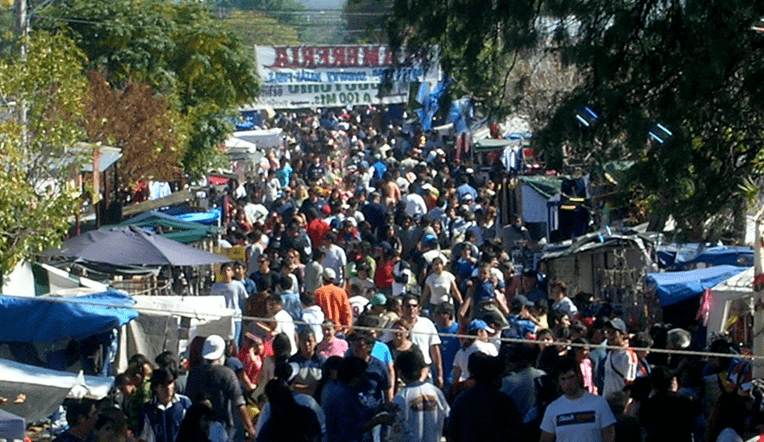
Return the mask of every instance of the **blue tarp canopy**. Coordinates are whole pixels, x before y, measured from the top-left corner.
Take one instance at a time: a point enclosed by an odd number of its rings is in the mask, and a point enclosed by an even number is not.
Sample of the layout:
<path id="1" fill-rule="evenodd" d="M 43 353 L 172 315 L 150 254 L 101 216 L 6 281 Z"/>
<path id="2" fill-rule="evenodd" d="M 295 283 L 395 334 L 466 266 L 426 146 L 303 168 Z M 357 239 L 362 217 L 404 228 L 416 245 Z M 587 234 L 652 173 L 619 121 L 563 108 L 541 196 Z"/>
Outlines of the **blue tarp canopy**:
<path id="1" fill-rule="evenodd" d="M 646 276 L 646 285 L 655 289 L 662 307 L 670 306 L 702 293 L 708 288 L 713 287 L 747 269 L 746 268 L 728 265 L 722 265 L 708 268 L 687 271 L 656 273 L 651 273 Z"/>
<path id="2" fill-rule="evenodd" d="M 0 329 L 0 341 L 11 342 L 51 342 L 64 338 L 83 338 L 120 327 L 140 315 L 131 306 L 136 302 L 125 293 L 113 290 L 72 298 L 46 297 L 23 298 L 0 296 L 0 321 L 3 325 Z"/>
<path id="3" fill-rule="evenodd" d="M 221 208 L 216 208 L 206 212 L 198 213 L 194 212 L 177 215 L 177 218 L 184 221 L 205 224 L 216 224 L 221 217 Z"/>
<path id="4" fill-rule="evenodd" d="M 680 269 L 684 267 L 700 263 L 704 263 L 711 266 L 728 265 L 747 267 L 753 266 L 754 252 L 751 248 L 731 246 L 711 246 L 704 244 L 691 243 L 687 244 L 677 244 L 663 245 L 656 248 L 657 255 L 659 266 L 666 269 Z"/>

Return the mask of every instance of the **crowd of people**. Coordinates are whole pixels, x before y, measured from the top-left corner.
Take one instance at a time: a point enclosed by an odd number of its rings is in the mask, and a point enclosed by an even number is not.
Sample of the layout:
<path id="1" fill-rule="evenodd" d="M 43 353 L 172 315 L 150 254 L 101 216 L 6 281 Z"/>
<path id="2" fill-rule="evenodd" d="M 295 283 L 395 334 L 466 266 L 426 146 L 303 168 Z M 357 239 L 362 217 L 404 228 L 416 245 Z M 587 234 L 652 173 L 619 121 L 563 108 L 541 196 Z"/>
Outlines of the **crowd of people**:
<path id="1" fill-rule="evenodd" d="M 650 348 L 693 349 L 691 335 L 685 330 L 658 325 L 642 331 L 633 330 L 610 304 L 583 296 L 569 297 L 563 281 L 548 281 L 542 269 L 515 260 L 533 241 L 519 218 L 508 224 L 501 223 L 498 199 L 502 175 L 499 158 L 489 174 L 476 173 L 465 136 L 450 141 L 433 132 L 423 133 L 370 106 L 314 113 L 278 114 L 272 125 L 284 128 L 285 147 L 269 154 L 242 183 L 232 180 L 219 198 L 223 211 L 226 246 L 245 246 L 247 259 L 222 265 L 209 294 L 222 296 L 236 313 L 233 338 L 227 341 L 216 335 L 194 338 L 184 359 L 167 351 L 152 361 L 135 354 L 127 371 L 117 376 L 115 396 L 96 404 L 83 401 L 73 403 L 66 414 L 71 428 L 59 437 L 60 441 L 98 440 L 187 441 L 442 441 L 609 441 L 736 441 L 755 433 L 761 417 L 759 388 L 728 375 L 734 348 L 723 339 L 713 342 L 711 352 L 730 356 L 709 358 L 652 352 Z"/>

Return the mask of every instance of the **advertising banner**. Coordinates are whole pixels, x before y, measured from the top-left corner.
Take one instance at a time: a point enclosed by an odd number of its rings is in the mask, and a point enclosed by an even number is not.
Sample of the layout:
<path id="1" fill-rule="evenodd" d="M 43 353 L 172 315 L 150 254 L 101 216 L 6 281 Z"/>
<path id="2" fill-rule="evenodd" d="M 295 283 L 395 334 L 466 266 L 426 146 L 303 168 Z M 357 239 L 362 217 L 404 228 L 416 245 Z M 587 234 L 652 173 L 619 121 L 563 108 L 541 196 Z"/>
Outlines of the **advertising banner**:
<path id="1" fill-rule="evenodd" d="M 407 102 L 409 83 L 427 81 L 437 82 L 440 78 L 439 64 L 436 60 L 426 67 L 421 63 L 400 63 L 410 57 L 403 51 L 396 60 L 390 48 L 384 45 L 337 45 L 333 46 L 256 46 L 255 51 L 258 73 L 262 81 L 262 91 L 257 103 L 252 108 L 292 108 L 341 106 L 363 104 L 385 104 Z M 386 80 L 390 83 L 380 95 L 380 86 Z"/>

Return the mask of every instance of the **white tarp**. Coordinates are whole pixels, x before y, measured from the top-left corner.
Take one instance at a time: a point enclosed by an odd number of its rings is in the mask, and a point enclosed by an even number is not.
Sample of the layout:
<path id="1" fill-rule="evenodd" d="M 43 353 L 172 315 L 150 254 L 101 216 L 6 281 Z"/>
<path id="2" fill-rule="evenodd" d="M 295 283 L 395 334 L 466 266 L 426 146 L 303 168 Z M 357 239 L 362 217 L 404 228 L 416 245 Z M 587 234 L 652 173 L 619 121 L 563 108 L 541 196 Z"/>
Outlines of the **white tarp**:
<path id="1" fill-rule="evenodd" d="M 753 311 L 753 291 L 754 269 L 752 267 L 726 280 L 711 288 L 711 298 L 709 312 L 709 318 L 707 330 L 709 336 L 713 333 L 718 333 L 725 330 L 728 317 L 733 307 L 739 311 Z"/>
<path id="2" fill-rule="evenodd" d="M 24 418 L 29 422 L 34 422 L 48 417 L 55 412 L 67 397 L 101 399 L 107 395 L 114 381 L 114 377 L 107 377 L 85 376 L 63 371 L 51 370 L 4 359 L 0 359 L 0 396 L 10 400 L 5 404 L 0 405 L 0 409 Z M 19 403 L 14 402 L 23 394 L 24 400 Z"/>
<path id="3" fill-rule="evenodd" d="M 177 354 L 185 352 L 186 347 L 195 336 L 208 336 L 215 333 L 226 339 L 232 339 L 234 335 L 234 310 L 225 308 L 225 299 L 221 296 L 133 296 L 137 303 L 132 307 L 141 314 L 138 318 L 123 326 L 120 336 L 119 352 L 116 363 L 117 372 L 123 372 L 127 367 L 127 361 L 133 354 L 140 353 L 152 360 L 163 351 L 170 350 Z"/>
<path id="4" fill-rule="evenodd" d="M 283 130 L 279 128 L 274 128 L 274 129 L 239 131 L 233 133 L 233 137 L 254 144 L 259 149 L 280 147 L 283 142 L 282 134 Z"/>

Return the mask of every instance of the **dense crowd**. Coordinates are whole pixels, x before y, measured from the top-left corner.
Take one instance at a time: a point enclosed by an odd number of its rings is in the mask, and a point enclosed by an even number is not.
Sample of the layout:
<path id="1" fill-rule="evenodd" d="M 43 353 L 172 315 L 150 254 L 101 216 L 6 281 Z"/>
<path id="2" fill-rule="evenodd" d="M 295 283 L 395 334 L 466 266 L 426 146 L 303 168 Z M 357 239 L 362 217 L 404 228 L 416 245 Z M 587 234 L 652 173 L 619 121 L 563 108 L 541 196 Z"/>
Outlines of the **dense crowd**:
<path id="1" fill-rule="evenodd" d="M 705 358 L 678 354 L 649 352 L 649 348 L 694 349 L 690 332 L 661 325 L 640 331 L 631 329 L 611 304 L 583 295 L 569 296 L 564 282 L 551 281 L 524 256 L 534 242 L 519 218 L 508 224 L 500 222 L 501 162 L 497 156 L 486 174 L 477 173 L 466 137 L 451 138 L 420 130 L 373 107 L 277 115 L 271 125 L 284 128 L 285 146 L 268 153 L 241 182 L 232 179 L 218 197 L 226 228 L 223 244 L 246 249 L 246 261 L 224 264 L 209 294 L 222 296 L 236 313 L 234 338 L 228 341 L 216 335 L 195 337 L 183 358 L 166 351 L 154 361 L 135 354 L 127 371 L 117 376 L 115 395 L 99 403 L 76 402 L 67 407 L 70 429 L 57 440 L 224 441 L 426 441 L 587 441 L 733 441 L 757 432 L 761 394 L 744 376 L 729 376 L 734 350 L 723 338 L 712 344 L 711 352 L 730 356 Z"/>

